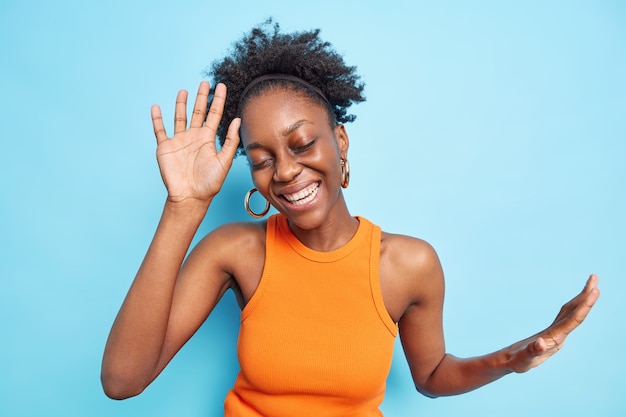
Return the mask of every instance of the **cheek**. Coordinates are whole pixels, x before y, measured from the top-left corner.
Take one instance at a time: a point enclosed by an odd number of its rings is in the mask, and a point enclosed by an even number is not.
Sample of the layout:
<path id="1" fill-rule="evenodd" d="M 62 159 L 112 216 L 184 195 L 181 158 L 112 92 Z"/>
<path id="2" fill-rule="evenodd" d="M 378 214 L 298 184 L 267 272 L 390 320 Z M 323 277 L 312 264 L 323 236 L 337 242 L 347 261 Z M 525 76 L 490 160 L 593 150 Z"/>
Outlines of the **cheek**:
<path id="1" fill-rule="evenodd" d="M 251 177 L 253 183 L 255 188 L 265 197 L 267 197 L 271 178 L 271 175 L 268 175 L 267 172 L 255 171 L 251 169 L 250 171 Z"/>
<path id="2" fill-rule="evenodd" d="M 340 154 L 339 149 L 335 146 L 329 146 L 318 154 L 316 158 L 319 162 L 327 167 L 326 169 L 333 173 L 333 174 L 341 172 L 340 161 Z"/>

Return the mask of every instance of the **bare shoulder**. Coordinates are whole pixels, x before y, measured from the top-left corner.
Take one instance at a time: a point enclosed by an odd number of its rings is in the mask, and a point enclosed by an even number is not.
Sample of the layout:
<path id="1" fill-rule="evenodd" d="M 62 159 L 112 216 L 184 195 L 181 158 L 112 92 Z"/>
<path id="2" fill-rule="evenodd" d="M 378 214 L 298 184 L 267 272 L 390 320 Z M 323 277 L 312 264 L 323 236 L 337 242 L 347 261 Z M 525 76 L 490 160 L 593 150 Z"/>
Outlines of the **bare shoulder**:
<path id="1" fill-rule="evenodd" d="M 249 244 L 256 245 L 260 244 L 264 246 L 267 221 L 260 221 L 258 222 L 237 222 L 227 223 L 219 226 L 204 237 L 203 241 L 207 240 L 211 242 L 218 242 L 222 245 L 226 246 L 251 245 Z"/>
<path id="2" fill-rule="evenodd" d="M 405 235 L 383 232 L 381 238 L 381 259 L 387 258 L 396 265 L 400 267 L 406 267 L 414 271 L 431 267 L 433 263 L 439 264 L 438 257 L 434 248 L 427 242 L 421 239 Z"/>
<path id="3" fill-rule="evenodd" d="M 255 255 L 261 255 L 264 259 L 265 247 L 266 221 L 259 222 L 239 222 L 227 223 L 218 227 L 206 235 L 198 244 L 194 250 L 201 252 L 203 256 L 209 255 L 213 257 L 216 255 L 221 259 L 224 266 L 230 266 L 228 272 L 234 273 L 237 265 L 245 263 L 247 259 L 255 258 Z"/>
<path id="4" fill-rule="evenodd" d="M 443 274 L 438 256 L 434 248 L 427 242 L 421 239 L 405 235 L 382 232 L 381 238 L 380 271 L 381 288 L 391 316 L 398 320 L 411 305 L 422 304 L 429 301 L 434 297 L 439 298 L 439 293 L 443 294 Z"/>
<path id="5" fill-rule="evenodd" d="M 413 281 L 430 278 L 433 273 L 437 273 L 441 269 L 439 259 L 435 250 L 429 243 L 421 239 L 403 235 L 383 232 L 381 239 L 381 267 L 389 268 L 398 276 L 405 277 Z"/>
<path id="6" fill-rule="evenodd" d="M 195 256 L 204 259 L 211 259 L 225 275 L 229 277 L 230 285 L 237 294 L 238 298 L 245 304 L 255 291 L 261 277 L 265 260 L 265 253 L 266 221 L 258 222 L 240 222 L 228 223 L 220 226 L 209 233 L 202 239 L 194 249 Z"/>

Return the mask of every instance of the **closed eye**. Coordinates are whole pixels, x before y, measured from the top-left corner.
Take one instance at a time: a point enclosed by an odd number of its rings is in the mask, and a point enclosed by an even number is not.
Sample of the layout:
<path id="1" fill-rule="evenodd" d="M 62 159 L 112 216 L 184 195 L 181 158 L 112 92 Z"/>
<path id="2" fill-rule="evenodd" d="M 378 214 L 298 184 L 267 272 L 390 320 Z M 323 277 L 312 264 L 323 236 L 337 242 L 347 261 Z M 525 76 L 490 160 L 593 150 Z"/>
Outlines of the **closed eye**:
<path id="1" fill-rule="evenodd" d="M 301 153 L 306 151 L 313 147 L 316 141 L 314 140 L 311 141 L 304 145 L 294 148 L 294 152 L 297 153 Z"/>
<path id="2" fill-rule="evenodd" d="M 271 157 L 270 159 L 266 159 L 261 161 L 257 163 L 250 163 L 252 170 L 257 170 L 262 169 L 271 165 L 272 161 Z"/>

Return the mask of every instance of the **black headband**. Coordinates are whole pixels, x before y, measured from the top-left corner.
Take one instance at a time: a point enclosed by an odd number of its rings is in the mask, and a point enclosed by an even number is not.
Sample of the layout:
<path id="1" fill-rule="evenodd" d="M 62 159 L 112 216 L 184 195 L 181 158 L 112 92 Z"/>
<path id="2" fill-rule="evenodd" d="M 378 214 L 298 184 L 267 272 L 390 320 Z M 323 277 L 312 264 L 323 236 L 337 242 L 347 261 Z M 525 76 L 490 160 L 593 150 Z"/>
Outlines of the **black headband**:
<path id="1" fill-rule="evenodd" d="M 240 110 L 242 104 L 245 97 L 252 88 L 258 84 L 264 81 L 269 80 L 284 80 L 291 81 L 306 87 L 311 90 L 318 94 L 328 105 L 332 107 L 329 101 L 324 93 L 317 87 L 298 77 L 292 75 L 284 74 L 276 73 L 278 74 L 267 74 L 256 78 L 248 84 L 242 93 L 240 97 L 239 104 Z"/>

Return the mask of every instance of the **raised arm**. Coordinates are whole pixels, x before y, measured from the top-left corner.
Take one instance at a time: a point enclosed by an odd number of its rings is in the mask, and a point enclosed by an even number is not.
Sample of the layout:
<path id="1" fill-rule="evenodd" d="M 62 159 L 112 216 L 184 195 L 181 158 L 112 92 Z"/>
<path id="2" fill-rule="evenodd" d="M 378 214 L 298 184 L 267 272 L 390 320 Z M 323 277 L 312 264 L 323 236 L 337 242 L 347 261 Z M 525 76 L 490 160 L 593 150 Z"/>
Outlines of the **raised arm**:
<path id="1" fill-rule="evenodd" d="M 183 281 L 196 286 L 190 290 L 188 285 L 181 290 L 178 278 L 181 273 L 181 266 L 195 234 L 212 200 L 221 188 L 235 154 L 239 140 L 238 132 L 239 118 L 232 121 L 223 149 L 217 152 L 215 133 L 222 114 L 227 89 L 221 84 L 217 86 L 214 99 L 207 114 L 209 84 L 203 81 L 199 88 L 189 128 L 186 115 L 187 91 L 180 91 L 176 99 L 174 133 L 172 138 L 167 137 L 163 123 L 160 108 L 156 105 L 152 107 L 152 118 L 157 144 L 157 157 L 161 174 L 168 193 L 162 216 L 151 244 L 112 327 L 104 352 L 101 375 L 102 384 L 106 394 L 112 398 L 120 399 L 138 394 L 151 382 L 199 326 L 227 288 L 228 274 L 221 273 L 216 261 L 213 265 L 214 275 L 210 280 L 195 279 L 199 272 L 198 262 L 191 262 L 189 267 L 184 267 L 187 278 Z M 206 297 L 203 303 L 192 296 L 194 289 L 201 290 Z M 171 325 L 172 320 L 178 321 L 179 327 Z M 181 302 L 173 301 L 182 294 Z"/>
<path id="2" fill-rule="evenodd" d="M 428 246 L 422 246 L 418 262 L 409 261 L 405 264 L 412 263 L 413 271 L 412 286 L 407 288 L 414 292 L 414 299 L 399 322 L 400 336 L 416 387 L 423 394 L 433 397 L 459 394 L 470 391 L 494 381 L 507 374 L 514 372 L 525 372 L 542 363 L 561 348 L 567 336 L 583 322 L 599 296 L 597 287 L 598 279 L 594 274 L 590 276 L 582 292 L 563 306 L 553 323 L 546 329 L 528 338 L 493 353 L 473 358 L 458 358 L 445 352 L 442 325 L 442 315 L 444 288 L 443 274 L 434 250 Z"/>

